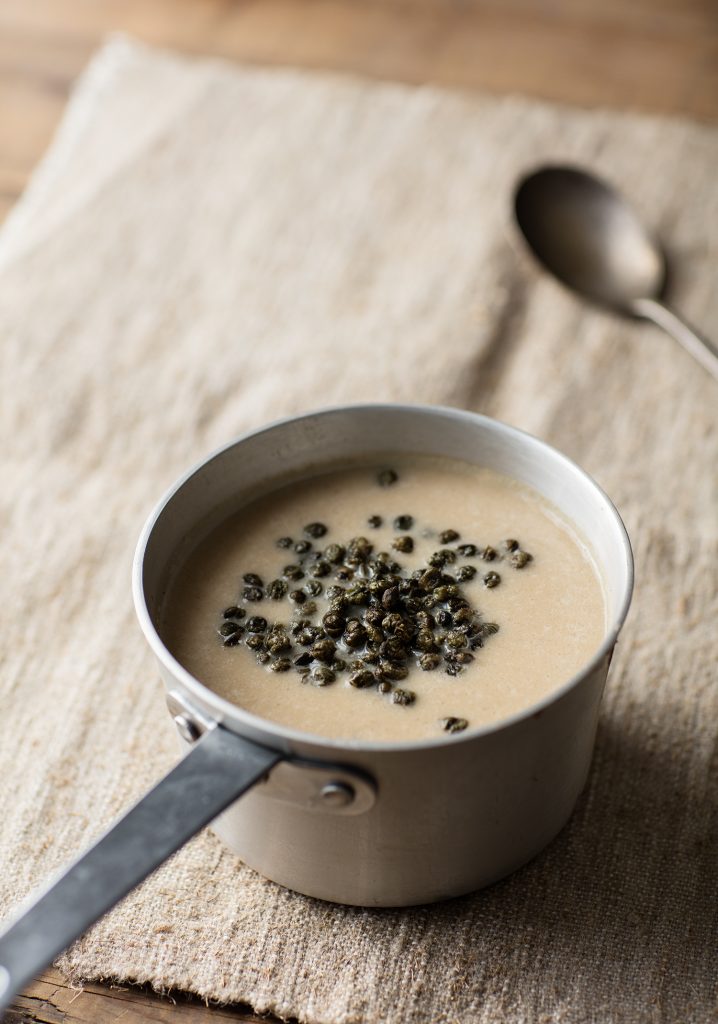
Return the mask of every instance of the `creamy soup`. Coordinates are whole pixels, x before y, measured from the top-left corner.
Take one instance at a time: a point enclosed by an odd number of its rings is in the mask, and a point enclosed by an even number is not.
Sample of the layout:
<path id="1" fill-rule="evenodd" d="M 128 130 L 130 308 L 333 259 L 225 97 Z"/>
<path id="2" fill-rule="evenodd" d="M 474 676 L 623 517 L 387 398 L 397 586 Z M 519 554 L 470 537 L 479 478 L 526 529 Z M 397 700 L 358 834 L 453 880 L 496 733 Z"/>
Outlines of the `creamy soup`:
<path id="1" fill-rule="evenodd" d="M 374 741 L 405 741 L 456 734 L 500 720 L 535 703 L 573 676 L 596 653 L 605 632 L 605 605 L 601 583 L 587 546 L 558 511 L 531 489 L 495 472 L 458 461 L 428 457 L 405 458 L 318 473 L 265 494 L 219 525 L 196 546 L 169 584 L 160 633 L 177 660 L 205 685 L 239 706 L 274 722 L 326 737 Z"/>

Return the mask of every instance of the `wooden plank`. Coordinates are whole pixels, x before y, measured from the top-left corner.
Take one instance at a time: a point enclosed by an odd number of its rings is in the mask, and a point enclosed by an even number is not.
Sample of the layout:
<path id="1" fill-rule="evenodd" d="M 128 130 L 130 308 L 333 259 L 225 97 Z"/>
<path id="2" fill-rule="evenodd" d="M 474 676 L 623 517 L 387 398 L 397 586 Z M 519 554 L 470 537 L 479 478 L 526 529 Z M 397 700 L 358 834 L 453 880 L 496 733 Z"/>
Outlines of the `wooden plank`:
<path id="1" fill-rule="evenodd" d="M 498 91 L 511 90 L 566 102 L 718 117 L 718 69 L 710 60 L 717 39 L 716 30 L 708 11 L 691 32 L 676 3 L 676 19 L 627 19 L 625 25 L 594 13 L 580 20 L 568 3 L 563 3 L 564 17 L 546 16 L 543 6 L 528 5 L 518 14 L 516 1 L 505 6 L 492 2 L 450 5 L 450 14 L 433 4 L 368 3 L 359 5 L 338 0 L 269 0 L 234 8 L 224 20 L 216 45 L 219 51 L 265 62 L 289 59 L 293 63 L 355 71 L 376 77 Z M 697 65 L 704 68 L 706 88 L 689 102 L 685 88 Z"/>
<path id="2" fill-rule="evenodd" d="M 90 984 L 81 989 L 73 989 L 55 969 L 49 969 L 16 1001 L 5 1017 L 5 1024 L 113 1024 L 121 1018 L 123 1024 L 172 1024 L 178 1020 L 185 1024 L 221 1024 L 225 1022 L 252 1024 L 272 1024 L 279 1019 L 271 1016 L 256 1017 L 248 1008 L 208 1006 L 198 999 L 191 998 L 182 993 L 161 996 L 147 989 L 124 986 Z"/>
<path id="3" fill-rule="evenodd" d="M 634 109 L 718 119 L 718 26 L 710 0 L 637 0 L 631 5 L 615 0 L 596 5 L 590 0 L 548 0 L 539 7 L 529 0 L 364 0 L 250 0 L 230 4 L 217 0 L 103 0 L 5 0 L 0 7 L 0 216 L 9 209 L 51 136 L 74 78 L 107 32 L 121 29 L 149 42 L 193 53 L 214 53 L 233 59 L 349 71 L 377 78 L 502 92 L 513 91 L 573 103 Z"/>
<path id="4" fill-rule="evenodd" d="M 502 92 L 511 91 L 579 104 L 637 109 L 710 119 L 718 119 L 718 23 L 711 0 L 637 0 L 630 5 L 614 0 L 597 5 L 591 0 L 548 0 L 539 6 L 529 0 L 366 0 L 249 0 L 237 4 L 217 0 L 103 0 L 3 0 L 0 13 L 0 213 L 7 211 L 49 140 L 72 82 L 105 34 L 121 29 L 149 42 L 193 53 L 211 52 L 233 59 L 355 72 L 377 78 Z"/>

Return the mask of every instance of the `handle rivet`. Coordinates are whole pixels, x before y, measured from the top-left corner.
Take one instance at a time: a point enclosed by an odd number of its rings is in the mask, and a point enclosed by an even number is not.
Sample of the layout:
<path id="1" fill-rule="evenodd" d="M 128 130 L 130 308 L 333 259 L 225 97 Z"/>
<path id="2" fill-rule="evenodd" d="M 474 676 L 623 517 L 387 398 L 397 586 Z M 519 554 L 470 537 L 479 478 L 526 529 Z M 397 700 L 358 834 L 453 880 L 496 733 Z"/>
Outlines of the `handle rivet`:
<path id="1" fill-rule="evenodd" d="M 173 717 L 175 724 L 182 738 L 189 743 L 193 743 L 197 741 L 201 734 L 199 729 L 195 723 L 187 714 L 179 714 Z"/>
<path id="2" fill-rule="evenodd" d="M 345 807 L 352 803 L 355 796 L 355 792 L 352 786 L 346 783 L 338 781 L 333 781 L 324 785 L 319 793 L 323 804 L 328 807 L 337 808 Z"/>

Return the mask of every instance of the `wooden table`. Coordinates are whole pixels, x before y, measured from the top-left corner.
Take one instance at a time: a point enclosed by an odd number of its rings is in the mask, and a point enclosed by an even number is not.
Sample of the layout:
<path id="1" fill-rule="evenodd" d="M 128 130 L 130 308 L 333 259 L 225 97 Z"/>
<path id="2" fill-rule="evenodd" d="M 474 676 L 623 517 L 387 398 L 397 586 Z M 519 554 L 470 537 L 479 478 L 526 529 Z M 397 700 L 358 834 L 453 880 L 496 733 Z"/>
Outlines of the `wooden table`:
<path id="1" fill-rule="evenodd" d="M 511 91 L 582 105 L 631 109 L 718 120 L 718 14 L 714 0 L 545 0 L 540 5 L 533 0 L 4 0 L 0 6 L 0 220 L 16 201 L 58 122 L 74 79 L 106 33 L 121 29 L 148 42 L 192 53 L 209 53 L 252 62 L 336 69 L 380 78 L 500 92 Z M 91 985 L 78 994 L 51 968 L 20 997 L 6 1019 L 12 1023 L 105 1024 L 122 1018 L 123 1024 L 174 1022 L 260 1021 L 251 1012 L 237 1008 L 206 1008 L 199 1000 L 162 998 L 140 989 Z"/>

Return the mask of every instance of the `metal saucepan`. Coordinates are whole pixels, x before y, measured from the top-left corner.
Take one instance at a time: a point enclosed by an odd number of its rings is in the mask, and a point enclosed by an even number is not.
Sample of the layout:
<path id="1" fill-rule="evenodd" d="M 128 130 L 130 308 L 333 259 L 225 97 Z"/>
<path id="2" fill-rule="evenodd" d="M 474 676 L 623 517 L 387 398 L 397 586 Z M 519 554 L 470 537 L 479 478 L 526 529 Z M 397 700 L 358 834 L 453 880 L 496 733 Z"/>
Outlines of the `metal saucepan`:
<path id="1" fill-rule="evenodd" d="M 135 605 L 143 632 L 157 658 L 168 693 L 168 704 L 188 755 L 0 936 L 0 1009 L 55 956 L 207 823 L 249 865 L 283 886 L 325 900 L 365 906 L 403 906 L 439 900 L 473 891 L 506 875 L 536 855 L 565 825 L 586 779 L 592 753 L 600 703 L 611 655 L 631 599 L 633 571 L 630 543 L 617 511 L 597 485 L 569 459 L 529 435 L 476 414 L 437 407 L 366 405 L 317 412 L 293 418 L 247 434 L 202 462 L 170 489 L 148 521 L 137 547 L 133 579 Z M 605 585 L 609 625 L 600 647 L 582 671 L 539 702 L 503 721 L 462 735 L 398 744 L 337 741 L 301 733 L 255 716 L 217 696 L 176 662 L 156 629 L 169 571 L 188 551 L 196 537 L 283 476 L 302 468 L 372 454 L 379 456 L 416 452 L 459 458 L 500 471 L 531 486 L 556 505 L 590 542 Z"/>

